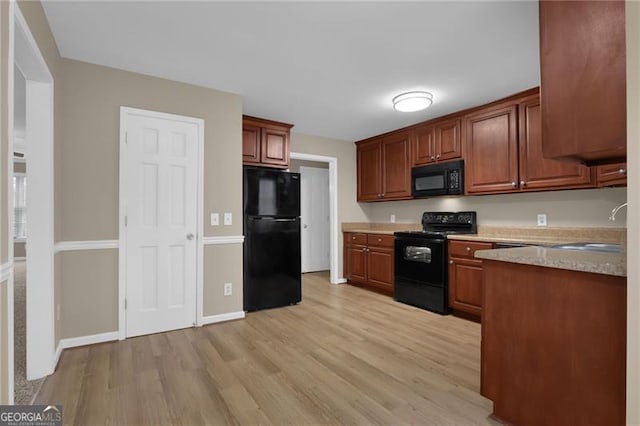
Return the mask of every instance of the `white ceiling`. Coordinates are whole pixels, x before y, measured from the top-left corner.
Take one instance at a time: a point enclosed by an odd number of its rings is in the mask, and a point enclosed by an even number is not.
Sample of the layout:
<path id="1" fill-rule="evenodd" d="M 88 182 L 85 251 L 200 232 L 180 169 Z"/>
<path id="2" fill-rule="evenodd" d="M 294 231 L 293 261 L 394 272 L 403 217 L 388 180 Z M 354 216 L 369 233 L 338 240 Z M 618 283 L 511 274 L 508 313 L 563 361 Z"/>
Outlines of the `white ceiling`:
<path id="1" fill-rule="evenodd" d="M 243 97 L 245 114 L 293 123 L 296 132 L 349 140 L 357 140 L 496 99 L 539 85 L 538 1 L 456 2 L 180 2 L 152 1 L 140 2 L 56 1 L 44 0 L 43 5 L 61 54 L 65 57 L 194 84 L 239 94 Z M 425 111 L 414 113 L 399 113 L 392 109 L 391 98 L 400 92 L 419 89 L 433 92 L 434 105 Z"/>

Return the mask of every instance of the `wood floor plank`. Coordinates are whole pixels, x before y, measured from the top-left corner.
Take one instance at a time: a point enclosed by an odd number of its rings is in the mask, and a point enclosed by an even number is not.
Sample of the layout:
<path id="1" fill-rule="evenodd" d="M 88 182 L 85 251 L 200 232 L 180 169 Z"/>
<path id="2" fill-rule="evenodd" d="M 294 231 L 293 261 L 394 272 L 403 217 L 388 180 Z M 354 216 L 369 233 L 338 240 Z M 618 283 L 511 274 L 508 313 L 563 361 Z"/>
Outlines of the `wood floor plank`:
<path id="1" fill-rule="evenodd" d="M 39 404 L 60 404 L 64 406 L 64 424 L 183 424 L 187 425 L 322 424 L 434 424 L 443 425 L 490 424 L 491 402 L 479 395 L 480 365 L 480 325 L 455 317 L 438 315 L 396 302 L 389 297 L 347 285 L 330 285 L 326 273 L 304 274 L 302 301 L 299 305 L 248 313 L 246 319 L 152 335 L 64 351 L 56 373 L 47 379 L 36 399 Z"/>

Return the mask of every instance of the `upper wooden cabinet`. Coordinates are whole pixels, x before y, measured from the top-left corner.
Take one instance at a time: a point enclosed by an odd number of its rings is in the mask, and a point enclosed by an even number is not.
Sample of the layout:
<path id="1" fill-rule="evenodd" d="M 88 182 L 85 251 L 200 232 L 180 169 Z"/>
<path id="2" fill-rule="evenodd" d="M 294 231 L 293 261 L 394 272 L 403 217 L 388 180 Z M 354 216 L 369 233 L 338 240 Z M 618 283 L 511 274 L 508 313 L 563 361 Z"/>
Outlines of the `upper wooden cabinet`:
<path id="1" fill-rule="evenodd" d="M 470 194 L 506 192 L 510 192 L 518 187 L 517 105 L 512 104 L 486 110 L 481 110 L 467 116 L 466 123 L 465 178 L 466 192 Z"/>
<path id="2" fill-rule="evenodd" d="M 243 116 L 243 164 L 258 165 L 267 167 L 288 168 L 289 164 L 289 154 L 290 130 L 293 125 L 284 123 L 247 116 Z"/>
<path id="3" fill-rule="evenodd" d="M 378 138 L 357 143 L 357 198 L 358 202 L 367 201 L 378 201 L 400 199 L 406 199 L 411 197 L 410 178 L 411 169 L 409 136 L 408 132 L 399 132 L 382 138 Z"/>
<path id="4" fill-rule="evenodd" d="M 543 158 L 542 146 L 540 97 L 535 95 L 525 99 L 519 103 L 519 176 L 518 189 L 523 190 L 536 190 L 587 187 L 592 187 L 594 182 L 592 169 L 581 164 Z"/>
<path id="5" fill-rule="evenodd" d="M 439 161 L 455 159 L 462 157 L 462 139 L 461 135 L 462 121 L 460 117 L 458 117 L 418 127 L 412 133 L 412 165 L 417 166 Z"/>
<path id="6" fill-rule="evenodd" d="M 617 163 L 615 164 L 605 165 L 596 167 L 597 184 L 599 187 L 610 186 L 627 186 L 627 163 Z"/>
<path id="7" fill-rule="evenodd" d="M 501 193 L 573 188 L 595 187 L 592 170 L 584 165 L 543 158 L 542 149 L 540 97 L 535 94 L 467 115 L 466 126 L 466 154 L 465 173 L 466 191 L 470 194 Z"/>
<path id="8" fill-rule="evenodd" d="M 564 158 L 594 164 L 614 163 L 626 159 L 626 93 L 625 4 L 623 0 L 606 1 L 539 1 L 540 30 L 542 121 L 542 139 L 544 156 L 548 158 Z"/>

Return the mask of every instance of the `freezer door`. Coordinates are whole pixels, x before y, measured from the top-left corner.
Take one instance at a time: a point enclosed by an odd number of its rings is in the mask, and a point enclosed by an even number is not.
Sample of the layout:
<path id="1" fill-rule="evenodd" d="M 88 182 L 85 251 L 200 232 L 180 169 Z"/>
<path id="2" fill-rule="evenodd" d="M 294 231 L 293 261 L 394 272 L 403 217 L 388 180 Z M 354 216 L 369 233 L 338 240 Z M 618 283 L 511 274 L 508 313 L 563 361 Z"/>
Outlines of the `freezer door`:
<path id="1" fill-rule="evenodd" d="M 273 170 L 246 167 L 244 170 L 244 212 L 245 216 L 267 216 L 296 217 L 300 216 L 300 174 Z"/>
<path id="2" fill-rule="evenodd" d="M 300 218 L 246 217 L 246 223 L 244 253 L 244 310 L 250 311 L 294 304 L 301 301 L 301 269 L 300 246 Z"/>

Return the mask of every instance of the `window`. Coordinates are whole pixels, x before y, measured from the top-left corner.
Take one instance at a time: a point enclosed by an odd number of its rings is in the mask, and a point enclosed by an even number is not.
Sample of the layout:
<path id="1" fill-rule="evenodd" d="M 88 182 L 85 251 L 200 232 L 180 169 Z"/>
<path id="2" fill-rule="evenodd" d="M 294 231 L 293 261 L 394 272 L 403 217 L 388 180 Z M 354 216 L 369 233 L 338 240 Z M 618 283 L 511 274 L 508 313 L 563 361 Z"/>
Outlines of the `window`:
<path id="1" fill-rule="evenodd" d="M 13 223 L 14 239 L 19 240 L 26 240 L 26 174 L 14 174 L 13 179 L 13 192 L 14 196 L 13 200 L 14 210 Z"/>

